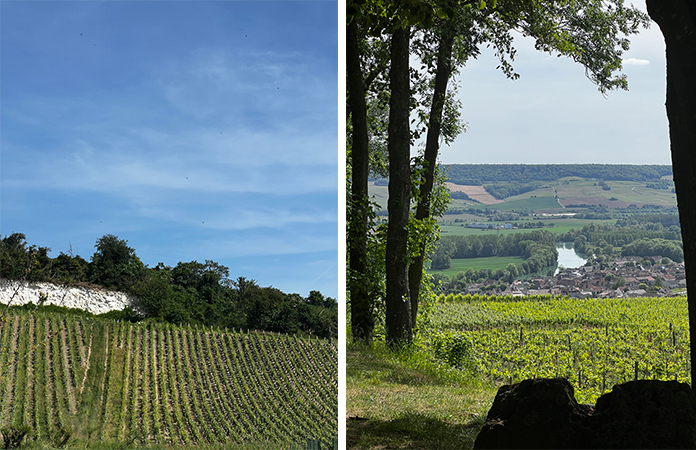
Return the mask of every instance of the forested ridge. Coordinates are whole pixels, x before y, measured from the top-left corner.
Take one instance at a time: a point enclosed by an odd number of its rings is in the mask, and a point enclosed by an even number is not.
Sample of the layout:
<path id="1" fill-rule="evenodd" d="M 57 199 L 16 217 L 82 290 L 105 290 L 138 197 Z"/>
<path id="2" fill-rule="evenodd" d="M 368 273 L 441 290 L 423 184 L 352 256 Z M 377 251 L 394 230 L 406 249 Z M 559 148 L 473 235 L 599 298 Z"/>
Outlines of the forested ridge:
<path id="1" fill-rule="evenodd" d="M 528 183 L 532 181 L 552 181 L 566 177 L 577 177 L 607 181 L 655 181 L 664 176 L 672 176 L 672 165 L 625 165 L 603 164 L 545 164 L 541 165 L 527 164 L 450 164 L 441 166 L 449 182 L 464 185 L 479 185 L 492 182 L 509 182 Z"/>
<path id="2" fill-rule="evenodd" d="M 160 263 L 154 267 L 148 267 L 138 258 L 134 249 L 128 246 L 127 241 L 112 235 L 105 235 L 96 241 L 96 249 L 89 262 L 78 255 L 60 253 L 55 259 L 49 256 L 50 248 L 27 244 L 25 234 L 15 233 L 0 239 L 0 278 L 36 282 L 49 282 L 66 285 L 89 285 L 128 293 L 137 297 L 137 302 L 124 310 L 105 313 L 107 317 L 135 322 L 146 320 L 176 324 L 186 324 L 270 331 L 283 333 L 313 335 L 325 338 L 336 336 L 338 321 L 337 300 L 323 296 L 319 291 L 311 291 L 308 297 L 285 293 L 276 288 L 259 286 L 256 281 L 241 276 L 233 280 L 229 278 L 229 268 L 210 260 L 182 262 L 173 267 Z"/>

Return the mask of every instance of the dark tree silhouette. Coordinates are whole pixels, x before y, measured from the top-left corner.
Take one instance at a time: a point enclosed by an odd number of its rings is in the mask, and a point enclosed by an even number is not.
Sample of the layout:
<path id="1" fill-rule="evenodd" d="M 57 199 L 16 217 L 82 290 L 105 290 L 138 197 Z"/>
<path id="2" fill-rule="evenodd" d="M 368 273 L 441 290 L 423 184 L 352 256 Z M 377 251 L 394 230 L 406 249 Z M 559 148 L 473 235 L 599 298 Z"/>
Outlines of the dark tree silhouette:
<path id="1" fill-rule="evenodd" d="M 696 185 L 696 4 L 691 0 L 646 0 L 649 16 L 659 25 L 665 39 L 666 47 L 667 81 L 666 109 L 669 122 L 670 142 L 674 179 L 682 233 L 689 311 L 690 344 L 692 357 L 691 372 L 692 384 L 696 374 L 696 366 L 694 362 L 696 343 L 696 277 L 696 197 L 693 192 Z"/>

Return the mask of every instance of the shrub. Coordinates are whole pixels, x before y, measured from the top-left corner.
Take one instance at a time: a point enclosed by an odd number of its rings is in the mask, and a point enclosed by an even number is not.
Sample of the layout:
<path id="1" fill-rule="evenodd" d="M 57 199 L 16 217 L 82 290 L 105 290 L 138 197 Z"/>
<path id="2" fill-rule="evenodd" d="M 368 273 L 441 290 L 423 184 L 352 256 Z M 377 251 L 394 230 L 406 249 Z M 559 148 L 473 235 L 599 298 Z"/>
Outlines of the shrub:
<path id="1" fill-rule="evenodd" d="M 476 360 L 473 349 L 473 344 L 470 338 L 462 333 L 450 332 L 439 332 L 433 336 L 433 347 L 435 357 L 454 367 L 462 369 L 473 370 L 476 366 Z"/>

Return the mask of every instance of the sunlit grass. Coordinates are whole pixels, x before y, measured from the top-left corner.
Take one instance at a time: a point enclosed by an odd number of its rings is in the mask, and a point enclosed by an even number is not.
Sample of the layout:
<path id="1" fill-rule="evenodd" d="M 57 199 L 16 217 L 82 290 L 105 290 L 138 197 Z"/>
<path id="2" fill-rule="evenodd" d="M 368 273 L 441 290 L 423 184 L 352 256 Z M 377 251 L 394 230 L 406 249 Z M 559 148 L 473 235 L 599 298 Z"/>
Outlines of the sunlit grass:
<path id="1" fill-rule="evenodd" d="M 471 448 L 495 395 L 497 389 L 479 381 L 477 377 L 434 360 L 428 351 L 416 348 L 406 351 L 390 353 L 380 341 L 372 347 L 350 343 L 347 350 L 347 432 L 348 448 L 355 449 L 417 448 L 428 449 L 464 449 Z"/>

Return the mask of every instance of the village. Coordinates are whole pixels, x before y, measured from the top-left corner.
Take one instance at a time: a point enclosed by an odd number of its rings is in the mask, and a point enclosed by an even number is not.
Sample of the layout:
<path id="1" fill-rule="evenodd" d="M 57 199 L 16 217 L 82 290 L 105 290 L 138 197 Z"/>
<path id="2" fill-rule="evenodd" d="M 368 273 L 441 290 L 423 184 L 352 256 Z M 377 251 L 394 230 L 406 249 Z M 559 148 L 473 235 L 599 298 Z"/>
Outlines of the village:
<path id="1" fill-rule="evenodd" d="M 657 262 L 651 265 L 645 263 L 645 259 L 637 257 L 625 257 L 609 262 L 597 263 L 576 268 L 561 268 L 556 275 L 515 280 L 509 283 L 487 279 L 484 283 L 468 284 L 466 293 L 475 294 L 524 296 L 539 295 L 563 295 L 575 298 L 613 298 L 636 297 L 661 297 L 679 295 L 685 295 L 686 284 L 684 262 L 677 263 L 658 256 L 651 259 Z"/>

